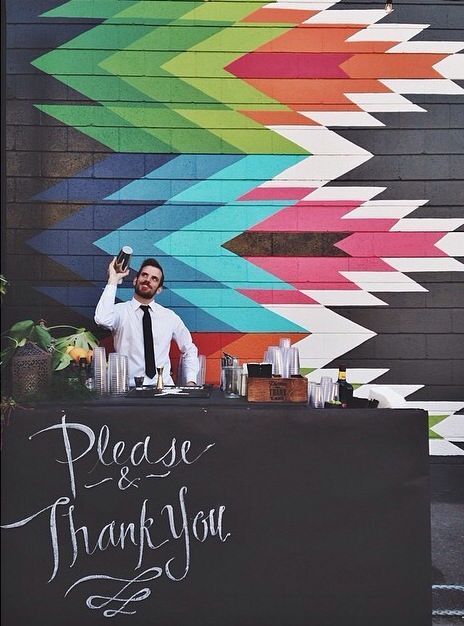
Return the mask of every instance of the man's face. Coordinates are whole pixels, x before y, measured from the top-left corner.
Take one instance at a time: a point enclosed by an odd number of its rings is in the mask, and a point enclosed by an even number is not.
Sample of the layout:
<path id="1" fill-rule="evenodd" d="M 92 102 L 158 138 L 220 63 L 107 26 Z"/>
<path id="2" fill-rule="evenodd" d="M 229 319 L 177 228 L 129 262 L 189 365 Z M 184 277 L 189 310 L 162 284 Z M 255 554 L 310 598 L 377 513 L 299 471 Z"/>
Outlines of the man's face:
<path id="1" fill-rule="evenodd" d="M 162 273 L 160 269 L 149 265 L 146 265 L 141 271 L 138 277 L 134 278 L 133 282 L 136 294 L 142 298 L 149 300 L 153 298 L 160 290 L 160 284 Z"/>

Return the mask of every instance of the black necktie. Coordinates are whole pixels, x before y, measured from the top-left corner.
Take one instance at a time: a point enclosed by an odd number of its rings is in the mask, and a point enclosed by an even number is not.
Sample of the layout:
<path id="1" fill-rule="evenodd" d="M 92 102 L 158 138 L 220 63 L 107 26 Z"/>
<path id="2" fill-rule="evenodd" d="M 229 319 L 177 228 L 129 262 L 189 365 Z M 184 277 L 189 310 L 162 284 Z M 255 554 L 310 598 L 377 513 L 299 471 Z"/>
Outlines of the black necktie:
<path id="1" fill-rule="evenodd" d="M 144 343 L 145 365 L 145 372 L 148 378 L 153 378 L 155 375 L 155 363 L 154 346 L 152 328 L 149 305 L 139 307 L 143 310 L 143 329 Z"/>

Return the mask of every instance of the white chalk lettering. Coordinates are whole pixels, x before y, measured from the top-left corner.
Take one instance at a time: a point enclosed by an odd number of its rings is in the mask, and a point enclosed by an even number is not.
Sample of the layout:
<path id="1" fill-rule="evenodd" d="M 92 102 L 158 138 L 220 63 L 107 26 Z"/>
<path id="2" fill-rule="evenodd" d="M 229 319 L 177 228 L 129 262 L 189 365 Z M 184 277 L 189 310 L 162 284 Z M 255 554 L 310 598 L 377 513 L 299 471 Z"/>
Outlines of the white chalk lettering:
<path id="1" fill-rule="evenodd" d="M 83 424 L 77 423 L 67 423 L 65 413 L 60 422 L 37 432 L 30 436 L 30 439 L 40 434 L 55 430 L 61 431 L 64 445 L 66 460 L 57 459 L 57 463 L 67 463 L 72 495 L 76 499 L 77 491 L 75 473 L 75 465 L 93 451 L 96 451 L 96 463 L 108 467 L 114 464 L 122 467 L 120 476 L 117 485 L 120 490 L 124 490 L 130 487 L 136 487 L 141 477 L 129 478 L 129 468 L 139 467 L 144 462 L 151 466 L 156 465 L 163 465 L 163 470 L 159 473 L 152 473 L 146 474 L 146 478 L 165 478 L 170 475 L 171 470 L 182 463 L 186 465 L 193 465 L 209 450 L 216 444 L 210 443 L 195 453 L 189 454 L 192 444 L 189 440 L 178 443 L 176 438 L 172 438 L 168 448 L 155 459 L 150 458 L 150 448 L 151 440 L 150 436 L 146 436 L 144 440 L 133 444 L 127 457 L 123 459 L 124 450 L 129 447 L 124 440 L 117 441 L 111 446 L 111 432 L 107 425 L 102 426 L 97 436 L 91 428 Z M 82 432 L 87 437 L 86 446 L 83 450 L 75 450 L 79 443 L 71 440 L 70 432 Z M 106 478 L 84 487 L 91 488 L 101 484 L 110 479 Z M 109 453 L 112 458 L 107 458 Z"/>
<path id="2" fill-rule="evenodd" d="M 56 510 L 58 506 L 63 506 L 70 503 L 70 499 L 66 497 L 60 497 L 52 504 L 42 509 L 30 516 L 22 520 L 6 525 L 2 525 L 1 528 L 8 529 L 17 528 L 25 525 L 46 511 L 50 510 L 49 529 L 53 555 L 53 571 L 51 576 L 49 582 L 55 578 L 59 565 L 59 548 L 57 526 L 56 521 Z"/>
<path id="3" fill-rule="evenodd" d="M 158 567 L 153 567 L 146 570 L 133 579 L 124 579 L 106 575 L 98 574 L 84 577 L 78 580 L 65 592 L 65 598 L 72 589 L 82 583 L 92 580 L 108 580 L 128 583 L 112 596 L 106 596 L 92 595 L 87 598 L 86 605 L 91 609 L 101 609 L 107 606 L 111 603 L 121 603 L 121 606 L 116 609 L 105 609 L 103 615 L 108 618 L 113 617 L 119 614 L 133 615 L 137 611 L 128 611 L 123 609 L 132 602 L 139 602 L 145 599 L 151 594 L 151 590 L 147 588 L 140 590 L 128 597 L 123 598 L 122 595 L 130 586 L 136 583 L 143 583 L 154 580 L 162 575 L 162 569 Z M 152 573 L 154 574 L 144 578 L 142 577 Z"/>
<path id="4" fill-rule="evenodd" d="M 60 424 L 56 424 L 32 434 L 29 439 L 31 439 L 37 435 L 51 430 L 60 429 L 62 432 L 64 443 L 67 461 L 60 461 L 58 458 L 56 462 L 63 463 L 67 462 L 68 467 L 72 493 L 74 498 L 76 497 L 76 493 L 74 467 L 74 462 L 84 457 L 92 448 L 95 442 L 95 435 L 92 429 L 80 423 L 66 423 L 66 416 L 64 413 Z M 67 430 L 71 430 L 73 429 L 82 432 L 88 437 L 89 443 L 87 448 L 79 455 L 75 457 L 72 456 L 71 445 Z"/>
<path id="5" fill-rule="evenodd" d="M 33 433 L 29 439 L 58 430 L 58 444 L 64 448 L 64 456 L 55 461 L 65 466 L 64 470 L 69 489 L 68 495 L 59 497 L 49 505 L 22 519 L 2 526 L 5 530 L 23 527 L 43 515 L 47 521 L 53 566 L 49 583 L 65 568 L 90 567 L 98 562 L 98 554 L 109 551 L 125 553 L 124 566 L 140 572 L 135 576 L 122 577 L 99 573 L 81 577 L 65 592 L 65 597 L 79 584 L 112 581 L 117 584 L 115 589 L 105 584 L 104 595 L 91 593 L 84 602 L 89 609 L 102 611 L 104 618 L 135 614 L 137 605 L 151 595 L 151 589 L 145 584 L 163 576 L 176 583 L 188 577 L 192 563 L 192 542 L 204 543 L 209 540 L 224 543 L 232 534 L 227 532 L 225 520 L 226 507 L 222 505 L 204 510 L 195 510 L 191 503 L 189 488 L 185 485 L 177 486 L 173 498 L 164 496 L 156 502 L 153 490 L 156 483 L 151 483 L 149 492 L 144 478 L 167 479 L 178 465 L 191 467 L 213 447 L 216 443 L 198 443 L 173 437 L 161 443 L 147 436 L 135 442 L 115 439 L 109 426 L 104 424 L 98 431 L 80 422 L 67 422 L 65 413 L 58 422 Z M 135 503 L 136 509 L 128 519 L 99 519 L 98 526 L 92 513 L 88 520 L 82 514 L 84 502 L 86 511 L 92 511 L 92 492 L 88 491 L 97 487 L 103 488 L 105 483 L 119 490 L 118 498 L 124 498 L 124 493 L 133 493 L 126 502 Z M 78 471 L 89 473 L 97 468 L 101 471 L 90 480 L 83 481 Z M 80 493 L 80 484 L 88 490 Z M 94 567 L 89 571 L 99 571 L 100 567 Z M 125 509 L 118 503 L 118 511 Z"/>

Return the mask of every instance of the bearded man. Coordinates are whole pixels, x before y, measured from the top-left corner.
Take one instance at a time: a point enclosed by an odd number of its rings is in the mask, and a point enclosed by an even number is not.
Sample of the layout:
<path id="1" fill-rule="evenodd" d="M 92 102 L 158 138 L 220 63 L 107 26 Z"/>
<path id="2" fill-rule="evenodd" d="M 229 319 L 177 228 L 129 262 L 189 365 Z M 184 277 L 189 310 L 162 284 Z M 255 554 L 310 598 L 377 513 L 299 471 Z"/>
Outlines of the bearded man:
<path id="1" fill-rule="evenodd" d="M 114 258 L 108 268 L 108 282 L 97 305 L 94 319 L 98 325 L 111 330 L 115 349 L 118 353 L 128 356 L 128 368 L 130 385 L 134 385 L 134 377 L 144 377 L 143 385 L 156 384 L 156 367 L 163 367 L 163 383 L 172 386 L 171 367 L 169 355 L 171 340 L 176 342 L 182 355 L 185 380 L 189 386 L 195 385 L 198 371 L 198 352 L 190 333 L 181 319 L 177 314 L 154 301 L 155 296 L 161 293 L 164 281 L 163 269 L 156 259 L 150 258 L 144 260 L 133 282 L 134 294 L 130 301 L 115 304 L 117 286 L 120 281 L 129 274 L 129 269 L 121 270 Z"/>

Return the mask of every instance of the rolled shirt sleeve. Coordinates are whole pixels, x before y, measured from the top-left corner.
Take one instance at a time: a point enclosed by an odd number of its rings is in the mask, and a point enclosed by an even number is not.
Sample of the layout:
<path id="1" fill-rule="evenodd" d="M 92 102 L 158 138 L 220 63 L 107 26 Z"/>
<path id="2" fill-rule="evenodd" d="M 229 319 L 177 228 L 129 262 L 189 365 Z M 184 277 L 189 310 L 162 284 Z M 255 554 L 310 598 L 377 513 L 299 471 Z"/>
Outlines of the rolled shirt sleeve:
<path id="1" fill-rule="evenodd" d="M 181 319 L 178 317 L 178 322 L 173 332 L 173 338 L 176 342 L 182 355 L 184 367 L 184 374 L 186 382 L 197 382 L 197 378 L 199 369 L 198 352 L 197 348 L 193 342 L 189 331 Z"/>

